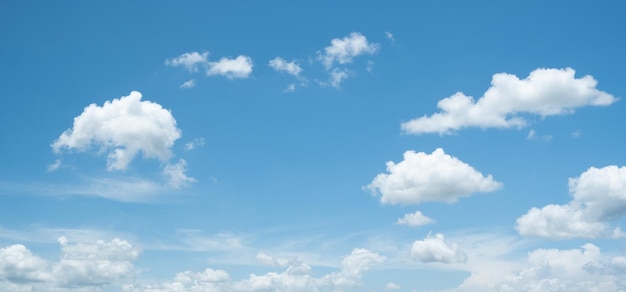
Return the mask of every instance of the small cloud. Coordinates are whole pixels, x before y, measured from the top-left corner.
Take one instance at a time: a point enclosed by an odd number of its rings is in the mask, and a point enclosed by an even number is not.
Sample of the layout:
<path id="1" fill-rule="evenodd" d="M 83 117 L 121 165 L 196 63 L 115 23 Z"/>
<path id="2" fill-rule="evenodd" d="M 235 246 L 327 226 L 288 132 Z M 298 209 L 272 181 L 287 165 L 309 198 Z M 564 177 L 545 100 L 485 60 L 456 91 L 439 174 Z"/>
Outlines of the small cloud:
<path id="1" fill-rule="evenodd" d="M 366 70 L 370 73 L 374 72 L 373 71 L 373 68 L 374 62 L 372 61 L 368 61 L 368 64 Z"/>
<path id="2" fill-rule="evenodd" d="M 269 61 L 269 66 L 275 70 L 285 72 L 289 74 L 294 76 L 298 76 L 302 71 L 302 68 L 294 61 L 288 62 L 283 59 L 279 57 L 277 57 Z"/>
<path id="3" fill-rule="evenodd" d="M 577 130 L 573 132 L 569 135 L 573 138 L 579 138 L 582 134 L 580 130 Z"/>
<path id="4" fill-rule="evenodd" d="M 53 172 L 57 170 L 61 165 L 62 164 L 60 159 L 56 159 L 54 163 L 47 166 L 47 171 L 49 172 Z"/>
<path id="5" fill-rule="evenodd" d="M 323 83 L 323 85 L 329 85 L 333 87 L 338 88 L 340 87 L 341 82 L 350 77 L 351 73 L 350 71 L 344 69 L 340 69 L 336 68 L 330 73 L 330 79 L 328 83 Z"/>
<path id="6" fill-rule="evenodd" d="M 624 232 L 618 227 L 616 227 L 613 231 L 612 238 L 617 239 L 626 238 L 626 232 Z"/>
<path id="7" fill-rule="evenodd" d="M 323 53 L 320 53 L 319 58 L 326 68 L 329 69 L 333 67 L 334 63 L 344 64 L 351 63 L 354 57 L 366 54 L 375 54 L 379 49 L 379 45 L 375 43 L 369 43 L 366 37 L 356 31 L 348 36 L 341 39 L 336 38 L 331 41 L 331 45 L 325 48 Z"/>
<path id="8" fill-rule="evenodd" d="M 197 180 L 193 178 L 186 175 L 187 168 L 187 164 L 184 159 L 180 159 L 178 163 L 172 164 L 167 164 L 163 170 L 163 174 L 168 180 L 169 185 L 175 189 L 179 189 L 186 186 L 190 183 L 196 182 Z"/>
<path id="9" fill-rule="evenodd" d="M 528 134 L 526 138 L 528 140 L 542 140 L 547 142 L 548 141 L 552 140 L 552 135 L 538 135 L 535 130 L 531 129 Z"/>
<path id="10" fill-rule="evenodd" d="M 463 263 L 467 261 L 467 256 L 463 251 L 459 250 L 457 244 L 449 244 L 445 242 L 443 234 L 437 234 L 433 236 L 429 234 L 424 240 L 418 240 L 414 242 L 411 251 L 411 257 L 422 262 L 431 262 L 454 263 Z"/>
<path id="11" fill-rule="evenodd" d="M 190 53 L 185 53 L 175 58 L 169 59 L 165 61 L 166 65 L 174 67 L 178 67 L 180 66 L 185 67 L 188 71 L 192 73 L 197 71 L 199 65 L 207 65 L 207 60 L 209 53 L 207 52 L 202 53 L 194 52 L 188 52 Z"/>
<path id="12" fill-rule="evenodd" d="M 194 79 L 191 79 L 187 81 L 180 85 L 180 88 L 187 89 L 195 87 L 196 83 Z"/>
<path id="13" fill-rule="evenodd" d="M 205 139 L 203 138 L 195 138 L 195 139 L 185 144 L 185 149 L 188 150 L 192 150 L 198 147 L 205 145 Z"/>
<path id="14" fill-rule="evenodd" d="M 284 91 L 286 93 L 290 93 L 295 91 L 296 87 L 296 85 L 295 84 L 291 84 L 287 86 Z"/>
<path id="15" fill-rule="evenodd" d="M 413 227 L 415 227 L 434 223 L 434 220 L 424 215 L 420 211 L 416 211 L 416 212 L 404 215 L 404 217 L 397 220 L 396 224 L 407 225 Z"/>
<path id="16" fill-rule="evenodd" d="M 394 36 L 391 32 L 387 31 L 385 31 L 385 37 L 391 41 L 393 43 L 395 43 L 396 40 Z"/>
<path id="17" fill-rule="evenodd" d="M 241 55 L 233 59 L 226 58 L 222 58 L 217 62 L 209 62 L 209 69 L 206 74 L 210 76 L 217 75 L 221 75 L 226 77 L 230 79 L 239 78 L 241 79 L 248 78 L 252 71 L 253 64 L 251 58 L 247 56 Z"/>
<path id="18" fill-rule="evenodd" d="M 385 290 L 389 291 L 393 290 L 397 290 L 401 289 L 401 285 L 400 287 L 399 285 L 392 282 L 388 282 L 385 287 Z"/>

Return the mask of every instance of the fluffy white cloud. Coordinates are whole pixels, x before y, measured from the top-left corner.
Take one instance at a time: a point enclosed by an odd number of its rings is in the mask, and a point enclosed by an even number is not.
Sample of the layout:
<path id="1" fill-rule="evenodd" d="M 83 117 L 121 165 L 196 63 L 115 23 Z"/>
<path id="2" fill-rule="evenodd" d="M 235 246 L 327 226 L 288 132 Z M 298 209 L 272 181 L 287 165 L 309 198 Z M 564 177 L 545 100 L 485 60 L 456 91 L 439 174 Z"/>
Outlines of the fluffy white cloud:
<path id="1" fill-rule="evenodd" d="M 529 236 L 560 239 L 564 239 L 578 237 L 585 238 L 595 238 L 599 236 L 604 232 L 605 228 L 604 224 L 590 219 L 580 208 L 570 205 L 554 205 L 550 204 L 540 209 L 536 208 L 529 209 L 528 213 L 517 219 L 517 228 L 520 234 L 524 236 Z"/>
<path id="2" fill-rule="evenodd" d="M 568 205 L 548 205 L 540 209 L 533 208 L 517 219 L 517 229 L 521 235 L 558 239 L 571 238 L 595 238 L 601 236 L 621 237 L 620 229 L 616 228 L 611 235 L 608 229 L 610 221 L 620 218 L 626 214 L 626 167 L 609 166 L 602 168 L 591 167 L 576 178 L 569 178 L 569 189 L 573 199 Z"/>
<path id="3" fill-rule="evenodd" d="M 423 152 L 405 151 L 404 160 L 396 164 L 391 161 L 387 162 L 387 168 L 388 174 L 384 173 L 378 174 L 367 187 L 373 194 L 381 193 L 381 202 L 387 204 L 416 204 L 427 201 L 456 202 L 459 197 L 468 196 L 477 192 L 489 192 L 500 188 L 502 184 L 494 180 L 491 175 L 485 176 L 469 165 L 445 153 L 443 149 L 439 148 L 429 154 Z"/>
<path id="4" fill-rule="evenodd" d="M 415 227 L 434 223 L 434 220 L 424 215 L 420 211 L 416 211 L 416 212 L 408 214 L 405 214 L 403 218 L 399 218 L 396 223 L 396 224 L 400 224 L 407 225 L 413 227 Z"/>
<path id="5" fill-rule="evenodd" d="M 373 54 L 377 52 L 379 48 L 378 44 L 368 42 L 367 38 L 358 32 L 354 32 L 348 36 L 341 39 L 337 38 L 331 40 L 331 45 L 325 48 L 323 53 L 318 56 L 327 69 L 331 68 L 335 63 L 344 64 L 352 62 L 353 58 L 365 54 Z"/>
<path id="6" fill-rule="evenodd" d="M 207 58 L 209 54 L 208 52 L 198 53 L 200 52 L 189 52 L 181 55 L 175 58 L 169 59 L 165 61 L 165 64 L 171 66 L 176 67 L 180 66 L 185 67 L 188 71 L 193 72 L 197 71 L 199 65 L 207 65 Z"/>
<path id="7" fill-rule="evenodd" d="M 597 82 L 590 74 L 576 79 L 574 69 L 540 69 L 533 70 L 527 78 L 521 80 L 514 75 L 503 73 L 494 74 L 492 80 L 490 88 L 476 101 L 471 97 L 459 92 L 438 102 L 437 107 L 442 111 L 431 116 L 425 116 L 403 123 L 402 128 L 404 132 L 413 134 L 432 133 L 447 134 L 466 127 L 497 128 L 524 127 L 527 123 L 521 114 L 535 114 L 544 117 L 554 115 L 573 113 L 576 108 L 587 106 L 605 106 L 613 103 L 618 99 L 607 93 L 596 89 Z"/>
<path id="8" fill-rule="evenodd" d="M 195 87 L 196 83 L 194 79 L 189 79 L 191 80 L 186 81 L 180 85 L 180 88 L 187 89 Z"/>
<path id="9" fill-rule="evenodd" d="M 283 258 L 273 257 L 265 253 L 262 253 L 262 252 L 257 254 L 256 259 L 257 262 L 263 265 L 284 267 L 289 265 L 291 261 L 289 259 Z"/>
<path id="10" fill-rule="evenodd" d="M 338 272 L 330 273 L 318 278 L 311 276 L 311 268 L 307 265 L 294 260 L 290 261 L 286 270 L 280 273 L 272 272 L 260 275 L 250 274 L 248 278 L 236 281 L 230 281 L 227 272 L 217 270 L 208 269 L 202 274 L 208 274 L 201 277 L 199 273 L 195 273 L 188 271 L 178 274 L 173 282 L 160 283 L 155 285 L 139 286 L 130 285 L 125 288 L 130 291 L 337 291 L 344 288 L 358 286 L 362 276 L 369 268 L 385 261 L 385 257 L 364 249 L 354 249 L 351 254 L 345 256 L 341 264 L 341 268 Z M 282 261 L 263 253 L 258 253 L 256 259 L 265 264 L 275 264 Z"/>
<path id="11" fill-rule="evenodd" d="M 569 189 L 575 200 L 584 204 L 589 215 L 600 220 L 611 220 L 626 215 L 626 167 L 618 167 L 614 165 L 601 168 L 591 167 L 577 178 L 571 178 L 569 181 Z"/>
<path id="12" fill-rule="evenodd" d="M 61 287 L 98 286 L 117 283 L 121 280 L 132 276 L 134 267 L 131 261 L 135 260 L 138 256 L 140 251 L 125 240 L 114 238 L 111 242 L 99 241 L 92 243 L 80 243 L 71 244 L 64 236 L 59 239 L 63 255 L 61 259 L 53 268 L 54 277 Z"/>
<path id="13" fill-rule="evenodd" d="M 282 71 L 294 76 L 298 76 L 302 71 L 302 68 L 294 61 L 289 62 L 279 57 L 277 57 L 269 61 L 269 66 L 272 68 L 277 71 Z"/>
<path id="14" fill-rule="evenodd" d="M 602 258 L 600 250 L 597 246 L 589 243 L 584 245 L 579 249 L 562 250 L 554 249 L 538 249 L 528 253 L 528 266 L 518 273 L 509 276 L 502 280 L 494 288 L 498 291 L 621 291 L 619 287 L 624 287 L 626 278 L 616 272 L 619 267 L 619 256 L 608 260 Z"/>
<path id="15" fill-rule="evenodd" d="M 157 103 L 141 100 L 142 96 L 140 92 L 133 91 L 128 95 L 112 101 L 107 101 L 101 106 L 94 104 L 89 105 L 79 116 L 75 117 L 73 127 L 63 132 L 57 140 L 53 142 L 51 146 L 55 153 L 60 153 L 62 149 L 86 151 L 94 147 L 100 152 L 108 152 L 108 170 L 125 170 L 134 157 L 140 152 L 147 158 L 157 158 L 163 161 L 169 160 L 171 153 L 171 148 L 174 143 L 181 135 L 181 131 L 177 128 L 175 120 L 170 112 Z"/>
<path id="16" fill-rule="evenodd" d="M 3 281 L 8 282 L 20 290 L 53 291 L 65 288 L 91 290 L 108 285 L 120 285 L 135 274 L 133 262 L 141 252 L 126 241 L 116 238 L 109 242 L 99 241 L 92 243 L 79 242 L 71 244 L 65 237 L 61 237 L 57 240 L 61 246 L 62 254 L 58 262 L 49 262 L 34 255 L 24 246 L 19 244 L 0 249 L 0 288 Z"/>
<path id="17" fill-rule="evenodd" d="M 457 244 L 447 244 L 444 240 L 444 236 L 441 234 L 436 234 L 435 236 L 429 235 L 423 240 L 418 240 L 413 243 L 411 250 L 411 257 L 420 261 L 425 262 L 459 263 L 467 262 L 467 256 L 463 251 L 459 250 Z"/>
<path id="18" fill-rule="evenodd" d="M 221 58 L 218 62 L 209 62 L 209 69 L 206 74 L 210 76 L 215 75 L 221 75 L 231 79 L 236 78 L 247 78 L 251 74 L 253 65 L 252 60 L 249 56 L 240 55 L 234 59 L 225 58 Z"/>
<path id="19" fill-rule="evenodd" d="M 4 248 L 0 248 L 0 281 L 4 280 L 15 283 L 28 283 L 49 281 L 53 278 L 48 269 L 50 263 L 32 254 L 24 245 L 16 244 Z"/>
<path id="20" fill-rule="evenodd" d="M 167 179 L 170 186 L 176 189 L 180 189 L 182 187 L 186 186 L 190 183 L 196 182 L 196 179 L 186 176 L 187 167 L 187 163 L 184 159 L 180 159 L 177 163 L 171 164 L 166 165 L 163 170 L 163 174 Z"/>
<path id="21" fill-rule="evenodd" d="M 342 81 L 343 81 L 351 76 L 351 72 L 347 70 L 335 68 L 330 73 L 330 78 L 328 82 L 323 84 L 328 84 L 333 87 L 338 88 L 340 87 Z"/>

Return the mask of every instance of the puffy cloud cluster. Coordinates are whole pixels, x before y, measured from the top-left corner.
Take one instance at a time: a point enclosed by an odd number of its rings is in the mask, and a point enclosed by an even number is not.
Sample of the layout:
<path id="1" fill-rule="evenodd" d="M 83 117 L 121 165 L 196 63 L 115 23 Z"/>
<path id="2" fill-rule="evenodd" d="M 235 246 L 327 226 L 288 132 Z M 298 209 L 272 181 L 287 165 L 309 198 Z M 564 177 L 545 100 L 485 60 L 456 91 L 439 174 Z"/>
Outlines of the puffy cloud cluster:
<path id="1" fill-rule="evenodd" d="M 554 249 L 538 249 L 528 253 L 528 266 L 516 274 L 506 277 L 504 281 L 498 284 L 496 290 L 501 291 L 621 291 L 626 279 L 623 275 L 622 257 L 615 257 L 608 259 L 603 258 L 599 248 L 593 244 L 587 243 L 579 249 L 562 250 Z"/>
<path id="2" fill-rule="evenodd" d="M 245 55 L 241 55 L 233 59 L 227 58 L 222 58 L 216 62 L 209 62 L 209 68 L 206 74 L 210 76 L 215 75 L 221 75 L 226 77 L 230 79 L 239 78 L 247 78 L 252 72 L 253 63 L 251 58 Z"/>
<path id="3" fill-rule="evenodd" d="M 289 74 L 294 76 L 298 76 L 302 71 L 302 68 L 294 61 L 288 62 L 282 58 L 281 57 L 277 57 L 269 61 L 269 66 L 275 70 L 285 72 Z"/>
<path id="4" fill-rule="evenodd" d="M 417 211 L 409 214 L 405 214 L 405 216 L 397 220 L 396 224 L 409 225 L 407 226 L 415 227 L 434 223 L 434 220 L 426 216 L 419 211 Z"/>
<path id="5" fill-rule="evenodd" d="M 569 190 L 574 199 L 569 204 L 563 205 L 548 205 L 542 208 L 532 208 L 524 215 L 517 219 L 517 229 L 521 235 L 556 239 L 577 238 L 595 238 L 601 236 L 611 236 L 609 229 L 609 222 L 626 215 L 626 167 L 608 166 L 603 168 L 591 167 L 577 178 L 570 178 L 569 183 Z M 621 231 L 617 227 L 611 234 L 616 237 L 621 237 Z"/>
<path id="6" fill-rule="evenodd" d="M 296 260 L 289 260 L 273 257 L 264 253 L 259 253 L 256 258 L 260 263 L 275 266 L 287 267 L 285 271 L 279 273 L 271 272 L 262 275 L 250 274 L 248 278 L 237 281 L 230 281 L 229 276 L 225 271 L 208 269 L 201 273 L 196 273 L 189 271 L 178 273 L 172 282 L 159 283 L 150 285 L 130 285 L 125 288 L 131 291 L 252 291 L 324 291 L 339 290 L 343 288 L 359 286 L 362 275 L 373 266 L 384 262 L 386 258 L 369 250 L 357 248 L 343 258 L 340 270 L 317 278 L 311 275 L 311 267 Z"/>
<path id="7" fill-rule="evenodd" d="M 98 152 L 108 152 L 107 169 L 112 170 L 125 170 L 136 155 L 140 153 L 147 158 L 156 158 L 164 162 L 170 159 L 172 145 L 181 135 L 181 131 L 177 128 L 176 121 L 169 110 L 165 109 L 159 104 L 149 101 L 141 101 L 142 93 L 133 90 L 129 95 L 111 101 L 107 101 L 101 106 L 94 104 L 88 105 L 79 116 L 75 117 L 73 127 L 63 132 L 60 136 L 51 146 L 56 154 L 64 150 L 87 151 L 95 147 Z"/>
<path id="8" fill-rule="evenodd" d="M 437 234 L 433 236 L 429 234 L 424 240 L 418 240 L 413 243 L 411 250 L 411 257 L 422 262 L 460 263 L 463 263 L 467 261 L 467 255 L 459 249 L 457 243 L 449 244 L 445 242 L 443 234 Z"/>
<path id="9" fill-rule="evenodd" d="M 171 66 L 176 67 L 181 66 L 186 68 L 190 72 L 197 72 L 199 66 L 206 66 L 208 61 L 208 57 L 209 53 L 207 52 L 200 53 L 198 52 L 187 52 L 189 53 L 184 53 L 179 56 L 165 61 L 165 64 Z"/>
<path id="10" fill-rule="evenodd" d="M 328 70 L 330 68 L 336 63 L 342 64 L 351 63 L 354 57 L 366 54 L 374 54 L 380 49 L 378 44 L 368 42 L 367 38 L 358 32 L 353 32 L 348 36 L 340 39 L 338 38 L 331 40 L 331 45 L 325 48 L 323 53 L 320 53 L 319 57 Z"/>
<path id="11" fill-rule="evenodd" d="M 540 68 L 535 70 L 525 79 L 520 79 L 514 75 L 505 73 L 494 74 L 492 80 L 490 88 L 476 101 L 471 97 L 459 92 L 438 102 L 437 107 L 442 111 L 429 116 L 425 116 L 403 123 L 402 128 L 404 132 L 414 134 L 431 133 L 448 134 L 456 130 L 469 127 L 490 128 L 524 127 L 528 122 L 520 115 L 525 114 L 535 114 L 544 117 L 571 113 L 577 108 L 588 106 L 607 106 L 618 100 L 610 94 L 596 89 L 597 81 L 591 76 L 587 75 L 580 78 L 575 78 L 575 72 L 572 68 L 560 69 L 548 69 Z"/>
<path id="12" fill-rule="evenodd" d="M 429 154 L 423 152 L 405 151 L 404 160 L 396 164 L 391 161 L 387 162 L 387 173 L 378 174 L 366 188 L 374 194 L 380 194 L 382 204 L 416 204 L 428 201 L 456 202 L 459 197 L 468 196 L 477 192 L 489 192 L 499 189 L 502 184 L 494 180 L 491 175 L 485 176 L 469 165 L 452 156 L 445 153 L 443 149 L 439 148 Z"/>
<path id="13" fill-rule="evenodd" d="M 99 241 L 92 243 L 70 243 L 65 237 L 61 237 L 57 240 L 61 246 L 62 255 L 58 262 L 50 262 L 34 255 L 24 246 L 19 244 L 13 245 L 0 249 L 0 281 L 20 289 L 29 290 L 54 290 L 58 288 L 94 288 L 113 284 L 118 285 L 133 277 L 134 273 L 134 267 L 132 261 L 136 259 L 141 251 L 124 240 L 116 238 L 109 242 Z"/>
<path id="14" fill-rule="evenodd" d="M 241 78 L 239 79 L 248 78 L 252 72 L 253 64 L 251 57 L 244 55 L 240 55 L 235 58 L 228 58 L 224 57 L 215 62 L 208 61 L 209 52 L 198 53 L 200 52 L 192 52 L 184 53 L 174 58 L 168 59 L 165 62 L 166 65 L 174 67 L 184 67 L 191 73 L 198 72 L 199 67 L 205 69 L 208 76 L 220 75 L 230 79 Z M 195 86 L 195 80 L 192 79 L 185 82 L 179 87 L 183 88 L 190 88 Z"/>

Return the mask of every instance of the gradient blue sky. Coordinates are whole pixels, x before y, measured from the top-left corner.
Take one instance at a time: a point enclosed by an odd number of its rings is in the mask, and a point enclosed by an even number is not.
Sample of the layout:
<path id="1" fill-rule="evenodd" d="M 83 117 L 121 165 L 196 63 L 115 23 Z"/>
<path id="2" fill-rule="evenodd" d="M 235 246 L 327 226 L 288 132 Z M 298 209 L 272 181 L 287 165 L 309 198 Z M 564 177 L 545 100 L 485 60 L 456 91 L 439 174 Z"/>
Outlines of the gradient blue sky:
<path id="1" fill-rule="evenodd" d="M 626 183 L 624 77 L 626 44 L 624 6 L 620 1 L 290 1 L 87 2 L 3 1 L 0 5 L 0 125 L 2 133 L 0 173 L 0 290 L 33 291 L 556 291 L 622 291 L 626 285 Z"/>

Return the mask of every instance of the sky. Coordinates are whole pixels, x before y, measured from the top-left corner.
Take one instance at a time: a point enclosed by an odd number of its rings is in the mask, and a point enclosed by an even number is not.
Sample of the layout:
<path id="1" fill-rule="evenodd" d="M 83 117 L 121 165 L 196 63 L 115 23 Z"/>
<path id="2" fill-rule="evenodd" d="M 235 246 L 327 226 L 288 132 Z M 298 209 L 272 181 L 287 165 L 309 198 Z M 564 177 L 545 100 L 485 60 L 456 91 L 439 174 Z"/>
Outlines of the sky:
<path id="1" fill-rule="evenodd" d="M 0 291 L 624 291 L 626 287 L 626 133 L 624 76 L 626 43 L 622 1 L 208 1 L 113 1 L 1 1 L 0 6 L 0 133 Z"/>

